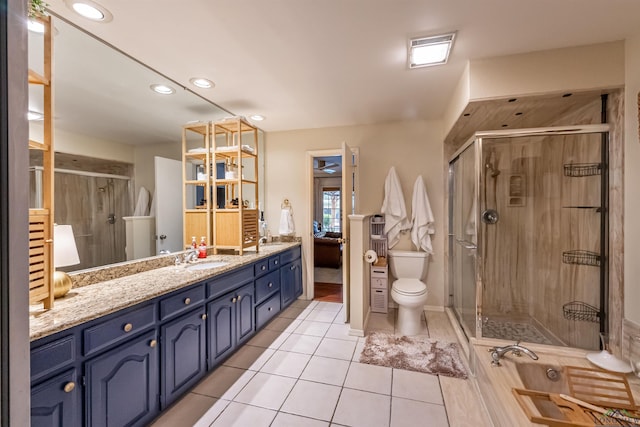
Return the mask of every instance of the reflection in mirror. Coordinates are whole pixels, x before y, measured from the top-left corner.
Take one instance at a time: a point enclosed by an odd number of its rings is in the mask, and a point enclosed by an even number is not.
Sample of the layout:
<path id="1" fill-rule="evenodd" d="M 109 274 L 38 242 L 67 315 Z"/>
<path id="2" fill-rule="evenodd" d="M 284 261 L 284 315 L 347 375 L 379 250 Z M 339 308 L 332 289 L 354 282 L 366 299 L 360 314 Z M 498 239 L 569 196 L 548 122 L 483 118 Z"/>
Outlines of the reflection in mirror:
<path id="1" fill-rule="evenodd" d="M 155 235 L 163 235 L 163 231 L 155 229 L 156 219 L 165 213 L 160 209 L 154 210 L 153 196 L 156 189 L 155 157 L 181 161 L 181 128 L 187 122 L 220 120 L 232 114 L 175 83 L 69 23 L 54 17 L 53 79 L 54 97 L 53 105 L 55 161 L 55 223 L 72 225 L 82 263 L 67 270 L 78 270 L 156 254 Z M 145 204 L 145 210 L 152 209 L 149 234 L 152 242 L 144 242 L 130 237 L 127 245 L 127 229 L 124 218 L 132 216 L 138 203 Z M 41 154 L 34 150 L 31 154 L 31 207 L 37 207 L 41 198 Z M 29 66 L 36 71 L 42 68 L 43 35 L 29 32 Z M 43 112 L 43 97 L 41 87 L 30 85 L 29 111 Z M 30 124 L 30 140 L 42 140 L 42 121 L 32 120 Z M 153 84 L 165 84 L 176 90 L 172 95 L 161 95 L 151 90 Z M 149 192 L 148 203 L 139 202 L 142 187 Z M 182 194 L 177 193 L 171 201 L 174 206 L 182 206 Z M 263 148 L 263 135 L 260 131 L 259 150 Z M 178 246 L 166 249 L 173 251 L 184 249 Z M 140 246 L 149 248 L 140 251 Z"/>

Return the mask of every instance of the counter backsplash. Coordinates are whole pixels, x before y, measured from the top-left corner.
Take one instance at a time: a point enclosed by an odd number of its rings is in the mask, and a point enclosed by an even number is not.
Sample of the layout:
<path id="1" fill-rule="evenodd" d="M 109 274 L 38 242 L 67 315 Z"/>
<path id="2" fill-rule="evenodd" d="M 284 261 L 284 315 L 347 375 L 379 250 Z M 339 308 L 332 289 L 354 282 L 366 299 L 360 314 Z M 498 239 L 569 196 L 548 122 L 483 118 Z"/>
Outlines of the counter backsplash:
<path id="1" fill-rule="evenodd" d="M 130 261 L 69 273 L 73 283 L 72 287 L 77 288 L 94 284 L 155 269 L 174 265 L 176 255 L 184 252 L 178 252 L 164 256 L 159 256 Z M 285 242 L 301 242 L 301 237 L 295 236 L 272 236 L 272 243 Z M 219 254 L 221 260 L 225 260 L 224 256 L 234 255 L 230 252 L 227 254 Z M 208 249 L 208 255 L 213 255 L 213 248 Z M 255 253 L 254 251 L 246 251 L 244 252 Z"/>

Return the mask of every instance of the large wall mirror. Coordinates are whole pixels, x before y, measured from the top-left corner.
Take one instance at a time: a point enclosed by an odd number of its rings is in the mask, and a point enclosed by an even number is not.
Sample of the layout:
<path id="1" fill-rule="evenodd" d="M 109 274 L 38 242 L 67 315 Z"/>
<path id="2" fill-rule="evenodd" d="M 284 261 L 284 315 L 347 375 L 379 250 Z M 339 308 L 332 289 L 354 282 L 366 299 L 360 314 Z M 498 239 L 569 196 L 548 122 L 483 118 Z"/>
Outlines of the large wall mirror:
<path id="1" fill-rule="evenodd" d="M 149 205 L 153 210 L 154 193 L 163 190 L 156 185 L 156 175 L 166 175 L 154 167 L 157 161 L 164 166 L 181 160 L 182 126 L 188 122 L 219 120 L 234 114 L 208 101 L 60 18 L 53 17 L 54 35 L 53 54 L 55 177 L 55 223 L 72 225 L 81 263 L 61 270 L 76 271 L 158 254 L 157 248 L 133 252 L 125 218 L 133 216 L 144 188 L 149 194 Z M 37 71 L 42 67 L 43 36 L 35 32 L 29 31 L 29 67 Z M 41 164 L 37 151 L 31 152 L 31 207 L 37 207 Z M 30 88 L 29 110 L 35 113 L 43 113 L 43 93 L 35 86 Z M 42 121 L 30 120 L 30 139 L 42 139 Z M 177 221 L 182 221 L 182 193 L 170 193 L 170 205 L 179 209 Z M 176 90 L 172 95 L 161 95 L 150 89 L 153 84 L 165 84 Z M 263 175 L 264 134 L 260 132 L 259 143 L 260 161 L 259 170 Z M 176 240 L 179 244 L 164 249 L 173 251 L 182 250 L 182 234 Z M 157 218 L 168 213 L 162 208 L 156 208 Z M 152 221 L 155 235 L 164 235 L 163 230 L 155 230 L 156 221 Z M 263 179 L 258 179 L 261 184 L 259 198 L 263 201 Z"/>

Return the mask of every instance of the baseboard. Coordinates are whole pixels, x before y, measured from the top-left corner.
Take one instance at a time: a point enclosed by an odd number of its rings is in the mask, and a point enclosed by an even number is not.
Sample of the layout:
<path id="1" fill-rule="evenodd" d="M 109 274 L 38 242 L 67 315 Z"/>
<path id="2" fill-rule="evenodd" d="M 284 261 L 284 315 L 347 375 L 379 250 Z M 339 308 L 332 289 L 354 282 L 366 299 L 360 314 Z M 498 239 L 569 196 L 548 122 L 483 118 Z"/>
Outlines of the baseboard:
<path id="1" fill-rule="evenodd" d="M 363 324 L 363 329 L 358 329 L 352 328 L 350 323 L 349 328 L 348 335 L 352 336 L 363 337 L 365 336 L 365 333 L 369 319 L 371 312 L 371 308 L 369 307 L 366 314 Z"/>

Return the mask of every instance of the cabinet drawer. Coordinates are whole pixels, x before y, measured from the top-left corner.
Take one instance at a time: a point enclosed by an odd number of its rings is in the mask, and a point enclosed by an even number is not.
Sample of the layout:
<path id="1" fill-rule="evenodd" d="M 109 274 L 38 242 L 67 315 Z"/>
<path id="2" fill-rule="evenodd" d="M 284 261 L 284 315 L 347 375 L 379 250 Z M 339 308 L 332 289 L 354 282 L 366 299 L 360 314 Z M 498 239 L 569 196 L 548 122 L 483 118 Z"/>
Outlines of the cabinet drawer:
<path id="1" fill-rule="evenodd" d="M 118 315 L 86 329 L 83 332 L 83 350 L 85 355 L 89 355 L 114 344 L 140 332 L 149 327 L 154 326 L 155 322 L 155 304 L 150 304 Z"/>
<path id="2" fill-rule="evenodd" d="M 163 320 L 177 314 L 185 311 L 204 301 L 205 297 L 205 291 L 204 286 L 200 285 L 193 287 L 166 298 L 160 301 L 160 320 Z"/>
<path id="3" fill-rule="evenodd" d="M 280 254 L 280 263 L 283 265 L 296 259 L 300 258 L 300 248 L 299 246 L 284 252 Z"/>
<path id="4" fill-rule="evenodd" d="M 207 297 L 208 299 L 222 295 L 241 286 L 254 278 L 254 266 L 248 266 L 212 280 L 207 283 Z"/>
<path id="5" fill-rule="evenodd" d="M 371 269 L 371 277 L 374 278 L 380 278 L 387 279 L 388 275 L 388 267 L 384 266 L 382 267 L 372 266 Z"/>
<path id="6" fill-rule="evenodd" d="M 261 304 L 256 308 L 256 330 L 260 328 L 265 324 L 272 318 L 279 313 L 280 309 L 280 293 L 278 292 L 269 298 Z"/>
<path id="7" fill-rule="evenodd" d="M 46 376 L 71 363 L 75 360 L 76 352 L 76 341 L 74 336 L 72 335 L 47 343 L 31 350 L 31 380 L 34 382 L 45 376 Z"/>
<path id="8" fill-rule="evenodd" d="M 255 284 L 256 298 L 256 302 L 261 302 L 265 298 L 275 292 L 280 290 L 280 278 L 279 271 L 273 271 L 265 276 L 260 278 L 256 280 Z"/>
<path id="9" fill-rule="evenodd" d="M 256 277 L 266 274 L 269 270 L 269 259 L 264 259 L 259 261 L 254 264 L 254 272 Z"/>
<path id="10" fill-rule="evenodd" d="M 269 268 L 271 271 L 275 270 L 279 268 L 281 264 L 280 256 L 278 255 L 269 258 Z"/>
<path id="11" fill-rule="evenodd" d="M 371 287 L 375 289 L 387 289 L 387 279 L 376 278 L 372 278 L 371 281 Z"/>

